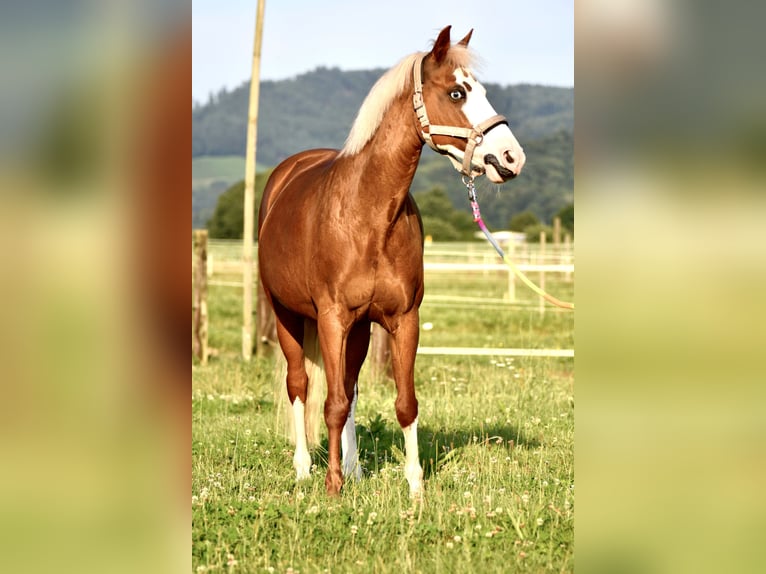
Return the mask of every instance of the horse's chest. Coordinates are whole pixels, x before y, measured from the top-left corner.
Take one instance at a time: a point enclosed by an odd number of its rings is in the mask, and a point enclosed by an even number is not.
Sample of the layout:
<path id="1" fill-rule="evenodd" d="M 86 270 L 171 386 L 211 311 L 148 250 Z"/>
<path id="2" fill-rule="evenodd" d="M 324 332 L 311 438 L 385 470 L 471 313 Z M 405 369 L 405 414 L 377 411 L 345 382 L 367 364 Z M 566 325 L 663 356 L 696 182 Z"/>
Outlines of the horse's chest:
<path id="1" fill-rule="evenodd" d="M 418 293 L 422 291 L 422 260 L 402 254 L 398 257 L 393 257 L 389 254 L 380 253 L 375 256 L 347 251 L 345 258 L 338 260 L 331 266 L 322 264 L 322 255 L 318 256 L 316 269 L 325 269 L 315 276 L 316 280 L 314 287 L 318 298 L 322 299 L 326 297 L 335 302 L 343 302 L 347 308 L 362 311 L 373 308 L 377 309 L 386 314 L 392 314 L 406 310 L 418 302 Z"/>
<path id="2" fill-rule="evenodd" d="M 422 258 L 408 257 L 405 252 L 396 257 L 382 257 L 377 262 L 372 280 L 372 287 L 371 304 L 385 314 L 391 314 L 402 313 L 419 304 L 422 297 L 423 276 L 422 265 Z"/>

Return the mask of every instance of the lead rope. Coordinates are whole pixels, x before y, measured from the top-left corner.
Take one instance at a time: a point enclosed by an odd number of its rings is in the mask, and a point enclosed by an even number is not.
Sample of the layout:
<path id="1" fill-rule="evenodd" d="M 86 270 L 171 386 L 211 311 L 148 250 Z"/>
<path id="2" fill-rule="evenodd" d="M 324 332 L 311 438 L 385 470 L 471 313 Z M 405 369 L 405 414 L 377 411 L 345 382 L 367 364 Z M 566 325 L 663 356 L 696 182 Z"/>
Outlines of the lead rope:
<path id="1" fill-rule="evenodd" d="M 467 177 L 463 176 L 462 180 L 469 193 L 469 198 L 475 221 L 488 240 L 506 264 L 521 281 L 542 298 L 554 305 L 562 308 L 574 310 L 574 303 L 561 301 L 544 291 L 527 277 L 511 260 L 504 252 L 487 228 L 482 218 L 477 198 L 473 177 Z"/>

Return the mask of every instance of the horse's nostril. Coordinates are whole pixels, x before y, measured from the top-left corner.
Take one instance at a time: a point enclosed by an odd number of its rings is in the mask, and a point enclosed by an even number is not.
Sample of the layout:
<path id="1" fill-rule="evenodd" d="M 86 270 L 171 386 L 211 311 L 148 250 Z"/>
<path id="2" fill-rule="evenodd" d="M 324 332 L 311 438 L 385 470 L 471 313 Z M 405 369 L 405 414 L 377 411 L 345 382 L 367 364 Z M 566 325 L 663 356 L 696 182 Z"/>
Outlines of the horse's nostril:
<path id="1" fill-rule="evenodd" d="M 505 160 L 508 164 L 512 164 L 515 163 L 515 158 L 512 154 L 510 150 L 506 150 L 503 154 Z"/>
<path id="2" fill-rule="evenodd" d="M 500 177 L 504 180 L 510 179 L 515 177 L 516 173 L 501 163 L 496 156 L 489 154 L 484 157 L 485 164 L 492 166 Z M 504 157 L 505 157 L 505 152 L 503 153 Z"/>

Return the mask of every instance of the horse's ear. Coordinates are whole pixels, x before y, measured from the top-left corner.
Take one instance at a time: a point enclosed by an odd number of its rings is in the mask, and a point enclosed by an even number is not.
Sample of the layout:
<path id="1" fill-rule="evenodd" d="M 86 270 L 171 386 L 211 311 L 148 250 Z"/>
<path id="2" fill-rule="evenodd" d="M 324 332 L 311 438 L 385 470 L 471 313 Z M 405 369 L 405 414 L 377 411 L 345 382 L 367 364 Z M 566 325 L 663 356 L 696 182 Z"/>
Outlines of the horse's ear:
<path id="1" fill-rule="evenodd" d="M 473 30 L 472 28 L 465 37 L 457 43 L 460 45 L 467 47 L 470 40 L 472 36 Z"/>
<path id="2" fill-rule="evenodd" d="M 447 26 L 442 30 L 437 38 L 431 51 L 436 63 L 439 64 L 443 61 L 450 47 L 450 36 L 451 26 Z"/>

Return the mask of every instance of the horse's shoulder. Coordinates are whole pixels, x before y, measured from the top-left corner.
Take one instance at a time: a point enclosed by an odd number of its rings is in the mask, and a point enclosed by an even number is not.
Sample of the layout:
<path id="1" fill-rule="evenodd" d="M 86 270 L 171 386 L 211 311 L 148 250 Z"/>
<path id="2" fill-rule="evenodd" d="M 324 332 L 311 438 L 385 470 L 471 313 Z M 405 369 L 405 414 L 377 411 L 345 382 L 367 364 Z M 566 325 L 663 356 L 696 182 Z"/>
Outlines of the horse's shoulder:
<path id="1" fill-rule="evenodd" d="M 339 150 L 326 148 L 319 148 L 302 151 L 285 159 L 275 168 L 270 176 L 265 188 L 262 200 L 259 221 L 261 225 L 265 214 L 269 210 L 288 183 L 305 172 L 332 161 L 338 156 Z"/>

